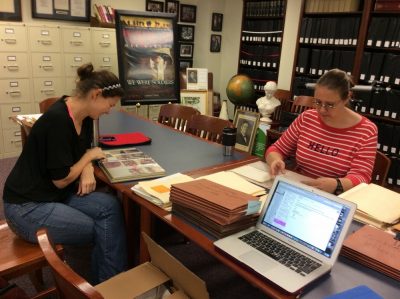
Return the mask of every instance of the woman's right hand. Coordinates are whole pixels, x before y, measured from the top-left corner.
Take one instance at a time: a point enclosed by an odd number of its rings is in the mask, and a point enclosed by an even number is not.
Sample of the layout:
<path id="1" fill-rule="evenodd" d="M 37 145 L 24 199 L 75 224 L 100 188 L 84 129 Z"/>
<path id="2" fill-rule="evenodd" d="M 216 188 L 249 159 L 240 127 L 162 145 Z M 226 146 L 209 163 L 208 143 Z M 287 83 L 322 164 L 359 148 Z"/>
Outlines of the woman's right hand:
<path id="1" fill-rule="evenodd" d="M 271 162 L 270 167 L 270 171 L 272 176 L 274 176 L 285 173 L 285 162 L 281 159 L 275 159 L 275 160 Z"/>
<path id="2" fill-rule="evenodd" d="M 96 147 L 89 149 L 86 153 L 90 158 L 91 161 L 96 160 L 104 159 L 106 157 L 104 153 L 100 147 Z"/>

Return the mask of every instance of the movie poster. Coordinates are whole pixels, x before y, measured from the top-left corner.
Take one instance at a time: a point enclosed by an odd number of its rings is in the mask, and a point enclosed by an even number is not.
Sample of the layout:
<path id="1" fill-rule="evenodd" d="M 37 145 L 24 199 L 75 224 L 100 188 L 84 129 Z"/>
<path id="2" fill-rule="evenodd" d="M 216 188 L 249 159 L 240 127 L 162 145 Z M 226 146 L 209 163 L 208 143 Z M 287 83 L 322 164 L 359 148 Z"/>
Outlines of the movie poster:
<path id="1" fill-rule="evenodd" d="M 152 102 L 150 103 L 176 101 L 178 92 L 177 75 L 177 67 L 175 57 L 174 34 L 174 18 L 167 18 L 154 16 L 132 15 L 127 15 L 121 14 L 119 17 L 119 31 L 118 54 L 120 78 L 126 93 L 124 100 L 126 104 Z"/>

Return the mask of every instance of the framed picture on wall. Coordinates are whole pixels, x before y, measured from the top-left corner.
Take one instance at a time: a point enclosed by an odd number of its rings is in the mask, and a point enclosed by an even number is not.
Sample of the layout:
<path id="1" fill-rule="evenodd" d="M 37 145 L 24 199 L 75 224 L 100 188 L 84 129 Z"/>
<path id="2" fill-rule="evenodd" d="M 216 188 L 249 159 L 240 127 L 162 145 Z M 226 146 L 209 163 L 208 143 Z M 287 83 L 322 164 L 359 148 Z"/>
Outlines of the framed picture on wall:
<path id="1" fill-rule="evenodd" d="M 146 0 L 146 11 L 157 12 L 163 12 L 164 10 L 164 2 L 158 1 Z"/>
<path id="2" fill-rule="evenodd" d="M 217 13 L 212 13 L 212 27 L 211 25 L 212 31 L 221 32 L 222 30 L 223 18 L 223 14 Z"/>
<path id="3" fill-rule="evenodd" d="M 192 58 L 193 56 L 193 46 L 195 46 L 191 43 L 180 43 L 179 56 L 181 57 L 188 58 Z"/>
<path id="4" fill-rule="evenodd" d="M 180 22 L 196 23 L 196 12 L 197 8 L 195 5 L 191 5 L 181 4 L 180 11 Z"/>
<path id="5" fill-rule="evenodd" d="M 122 105 L 129 105 L 138 103 L 145 104 L 156 104 L 168 102 L 175 102 L 179 101 L 179 78 L 178 45 L 175 32 L 177 31 L 176 16 L 163 12 L 147 12 L 116 10 L 116 28 L 119 74 L 120 81 L 125 91 L 125 96 L 122 100 Z"/>
<path id="6" fill-rule="evenodd" d="M 1 0 L 0 9 L 0 20 L 5 21 L 22 21 L 21 6 L 21 0 Z"/>
<path id="7" fill-rule="evenodd" d="M 178 25 L 178 33 L 179 39 L 180 41 L 193 42 L 194 40 L 195 26 L 191 25 Z"/>
<path id="8" fill-rule="evenodd" d="M 185 73 L 187 68 L 192 68 L 193 64 L 193 60 L 188 60 L 190 59 L 184 60 L 185 59 L 180 59 L 179 62 L 179 66 L 181 71 L 185 71 Z"/>
<path id="9" fill-rule="evenodd" d="M 45 0 L 31 0 L 32 14 L 32 18 L 55 19 L 70 21 L 90 21 L 90 0 L 59 1 Z"/>
<path id="10" fill-rule="evenodd" d="M 210 52 L 220 52 L 221 48 L 221 35 L 212 34 L 211 36 L 210 43 Z"/>
<path id="11" fill-rule="evenodd" d="M 258 112 L 246 111 L 241 109 L 237 109 L 235 113 L 233 124 L 237 129 L 236 141 L 235 148 L 243 151 L 251 153 L 253 146 L 258 126 L 260 115 Z"/>
<path id="12" fill-rule="evenodd" d="M 179 16 L 179 1 L 166 0 L 165 5 L 165 12 L 169 13 L 173 13 Z"/>

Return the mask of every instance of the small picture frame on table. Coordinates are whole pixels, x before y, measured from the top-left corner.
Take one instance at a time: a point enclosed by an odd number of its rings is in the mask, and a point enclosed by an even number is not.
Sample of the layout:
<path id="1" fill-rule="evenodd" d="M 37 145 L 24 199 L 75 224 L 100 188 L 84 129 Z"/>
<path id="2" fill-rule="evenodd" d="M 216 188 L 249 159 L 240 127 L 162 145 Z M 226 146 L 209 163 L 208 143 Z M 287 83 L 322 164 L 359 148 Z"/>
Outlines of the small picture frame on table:
<path id="1" fill-rule="evenodd" d="M 210 114 L 209 113 L 208 93 L 206 90 L 204 91 L 187 90 L 183 89 L 185 90 L 181 90 L 180 101 L 181 99 L 181 104 L 186 106 L 190 106 L 198 110 L 201 114 L 206 115 Z"/>
<path id="2" fill-rule="evenodd" d="M 222 30 L 223 18 L 223 14 L 219 13 L 212 13 L 212 25 L 211 27 L 212 31 L 219 32 L 223 31 Z"/>
<path id="3" fill-rule="evenodd" d="M 193 58 L 193 44 L 191 43 L 180 43 L 179 54 L 180 57 L 185 58 Z"/>
<path id="4" fill-rule="evenodd" d="M 260 118 L 260 114 L 257 112 L 248 111 L 240 109 L 237 109 L 235 113 L 233 124 L 237 129 L 236 141 L 235 148 L 242 151 L 246 152 L 251 153 L 256 135 Z"/>
<path id="5" fill-rule="evenodd" d="M 0 20 L 3 21 L 22 21 L 21 6 L 21 0 L 1 0 L 2 4 L 0 4 Z"/>
<path id="6" fill-rule="evenodd" d="M 166 0 L 165 5 L 165 12 L 169 13 L 173 13 L 177 15 L 175 16 L 179 16 L 179 1 L 167 0 Z"/>
<path id="7" fill-rule="evenodd" d="M 221 50 L 221 42 L 222 36 L 220 35 L 215 34 L 211 34 L 210 45 L 210 52 L 220 52 Z"/>
<path id="8" fill-rule="evenodd" d="M 163 12 L 164 10 L 164 2 L 158 1 L 146 0 L 146 11 L 159 12 Z"/>
<path id="9" fill-rule="evenodd" d="M 196 23 L 196 12 L 197 8 L 195 5 L 191 5 L 181 4 L 180 9 L 180 22 L 195 23 Z"/>
<path id="10" fill-rule="evenodd" d="M 190 25 L 178 25 L 178 30 L 179 40 L 181 41 L 188 42 L 192 42 L 194 41 L 195 27 L 196 26 Z"/>

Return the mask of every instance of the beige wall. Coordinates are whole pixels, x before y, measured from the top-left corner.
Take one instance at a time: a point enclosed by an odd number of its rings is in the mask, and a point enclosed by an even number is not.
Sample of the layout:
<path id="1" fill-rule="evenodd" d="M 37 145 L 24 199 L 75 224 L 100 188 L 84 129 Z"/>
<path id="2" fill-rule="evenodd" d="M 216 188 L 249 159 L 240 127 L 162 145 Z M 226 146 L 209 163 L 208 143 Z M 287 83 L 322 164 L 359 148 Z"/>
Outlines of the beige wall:
<path id="1" fill-rule="evenodd" d="M 208 68 L 214 75 L 214 90 L 220 92 L 222 99 L 227 99 L 225 90 L 227 83 L 231 77 L 237 73 L 240 42 L 240 36 L 243 0 L 181 0 L 180 3 L 195 5 L 197 6 L 197 15 L 195 29 L 194 67 Z M 285 30 L 282 45 L 282 52 L 281 56 L 286 58 L 281 60 L 279 73 L 278 84 L 279 88 L 286 89 L 290 89 L 296 40 L 302 0 L 287 0 L 288 2 L 285 25 Z M 114 8 L 130 10 L 134 10 L 145 11 L 145 0 L 92 0 L 90 5 L 97 4 L 111 4 Z M 55 20 L 33 19 L 31 9 L 31 1 L 25 0 L 22 3 L 23 22 L 32 23 L 39 23 L 43 24 L 50 23 L 54 24 Z M 223 32 L 211 32 L 211 17 L 213 12 L 223 13 Z M 213 53 L 209 52 L 210 40 L 211 33 L 222 34 L 221 53 Z M 81 22 L 65 22 L 55 21 L 59 24 L 66 25 L 87 26 L 89 23 Z M 233 119 L 233 107 L 229 102 L 228 107 L 229 116 Z"/>

